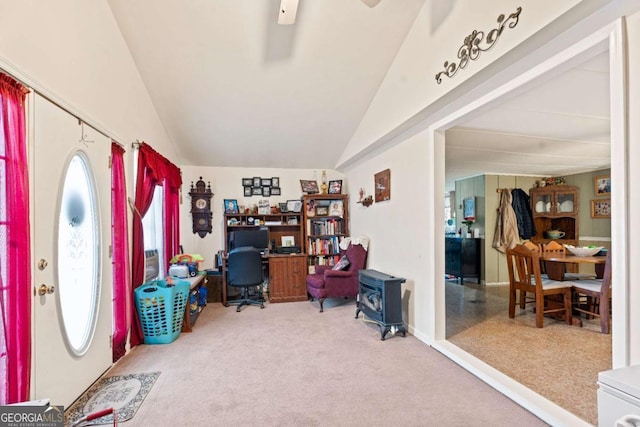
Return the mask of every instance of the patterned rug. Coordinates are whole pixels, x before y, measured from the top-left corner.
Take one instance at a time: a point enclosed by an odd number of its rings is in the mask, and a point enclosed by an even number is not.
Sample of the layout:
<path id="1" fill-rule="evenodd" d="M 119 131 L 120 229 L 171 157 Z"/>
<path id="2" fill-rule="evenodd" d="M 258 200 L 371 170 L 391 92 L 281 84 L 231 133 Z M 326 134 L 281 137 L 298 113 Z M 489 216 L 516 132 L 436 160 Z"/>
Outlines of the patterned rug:
<path id="1" fill-rule="evenodd" d="M 114 408 L 119 423 L 132 419 L 159 376 L 160 372 L 151 373 L 140 373 L 102 378 L 97 382 L 77 401 L 65 412 L 65 425 L 70 425 L 78 419 L 87 415 L 110 407 Z M 113 424 L 113 415 L 109 415 L 86 424 L 86 425 Z"/>

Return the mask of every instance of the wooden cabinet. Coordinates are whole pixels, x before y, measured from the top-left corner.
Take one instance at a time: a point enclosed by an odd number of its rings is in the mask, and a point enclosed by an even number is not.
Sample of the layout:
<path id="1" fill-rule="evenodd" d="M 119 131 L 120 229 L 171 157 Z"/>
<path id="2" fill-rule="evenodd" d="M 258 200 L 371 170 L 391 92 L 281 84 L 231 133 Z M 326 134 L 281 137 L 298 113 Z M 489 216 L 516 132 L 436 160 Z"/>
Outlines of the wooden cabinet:
<path id="1" fill-rule="evenodd" d="M 268 229 L 269 240 L 273 242 L 276 247 L 282 246 L 282 237 L 287 236 L 293 236 L 295 245 L 303 247 L 303 237 L 301 219 L 301 213 L 280 213 L 278 214 L 261 215 L 255 214 L 224 214 L 225 253 L 229 253 L 229 241 L 230 233 L 239 230 L 255 230 L 263 227 Z M 270 249 L 275 250 L 275 248 Z"/>
<path id="2" fill-rule="evenodd" d="M 307 266 L 306 255 L 300 254 L 294 254 L 290 255 L 269 255 L 269 302 L 280 302 L 303 301 L 307 300 L 306 281 Z"/>
<path id="3" fill-rule="evenodd" d="M 579 188 L 575 186 L 565 185 L 554 185 L 542 187 L 532 188 L 529 193 L 532 213 L 536 229 L 536 235 L 531 240 L 535 243 L 545 243 L 551 240 L 555 240 L 563 244 L 568 244 L 577 245 L 579 236 L 578 232 L 579 228 Z M 547 233 L 551 230 L 558 230 L 565 234 L 561 237 L 552 239 Z"/>
<path id="4" fill-rule="evenodd" d="M 319 265 L 334 265 L 340 258 L 340 251 L 339 244 L 345 237 L 349 236 L 348 211 L 348 194 L 324 194 L 322 195 L 307 195 L 303 197 L 304 243 L 310 266 Z"/>
<path id="5" fill-rule="evenodd" d="M 477 278 L 477 283 L 481 283 L 481 239 L 477 238 L 469 238 L 451 237 L 445 239 L 445 273 L 457 277 L 462 285 L 464 277 L 472 276 Z"/>

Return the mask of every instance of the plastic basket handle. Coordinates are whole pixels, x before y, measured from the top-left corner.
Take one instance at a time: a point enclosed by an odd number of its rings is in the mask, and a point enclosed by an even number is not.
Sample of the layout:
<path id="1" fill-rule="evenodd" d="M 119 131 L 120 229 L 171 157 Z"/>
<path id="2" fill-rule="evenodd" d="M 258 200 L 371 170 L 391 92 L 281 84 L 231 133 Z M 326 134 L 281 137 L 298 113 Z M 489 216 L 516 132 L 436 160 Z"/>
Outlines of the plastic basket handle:
<path id="1" fill-rule="evenodd" d="M 191 255 L 187 254 L 181 254 L 177 259 L 178 263 L 183 262 L 193 262 L 193 258 Z"/>

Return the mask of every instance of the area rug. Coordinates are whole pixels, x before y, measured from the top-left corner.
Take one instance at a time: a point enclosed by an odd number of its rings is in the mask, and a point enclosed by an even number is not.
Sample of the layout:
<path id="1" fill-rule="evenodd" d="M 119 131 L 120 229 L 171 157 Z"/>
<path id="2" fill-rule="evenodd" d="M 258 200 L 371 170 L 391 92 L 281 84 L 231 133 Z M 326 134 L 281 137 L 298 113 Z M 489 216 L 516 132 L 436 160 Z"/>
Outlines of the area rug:
<path id="1" fill-rule="evenodd" d="M 101 410 L 113 407 L 117 416 L 117 422 L 122 422 L 132 419 L 160 374 L 160 371 L 150 373 L 139 373 L 102 378 L 97 382 L 77 401 L 65 412 L 65 425 L 70 425 L 78 419 Z M 109 415 L 84 424 L 86 425 L 113 424 L 113 415 Z"/>

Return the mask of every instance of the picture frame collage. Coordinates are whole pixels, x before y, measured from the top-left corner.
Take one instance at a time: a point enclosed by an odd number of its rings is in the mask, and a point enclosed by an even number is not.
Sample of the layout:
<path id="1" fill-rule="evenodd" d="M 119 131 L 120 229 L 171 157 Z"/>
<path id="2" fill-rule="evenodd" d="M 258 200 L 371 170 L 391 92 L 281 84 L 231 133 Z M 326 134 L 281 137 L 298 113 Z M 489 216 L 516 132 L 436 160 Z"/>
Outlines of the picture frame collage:
<path id="1" fill-rule="evenodd" d="M 274 177 L 266 178 L 258 177 L 254 177 L 252 178 L 242 178 L 242 184 L 244 191 L 244 197 L 250 197 L 255 196 L 264 197 L 281 196 L 280 177 Z"/>

